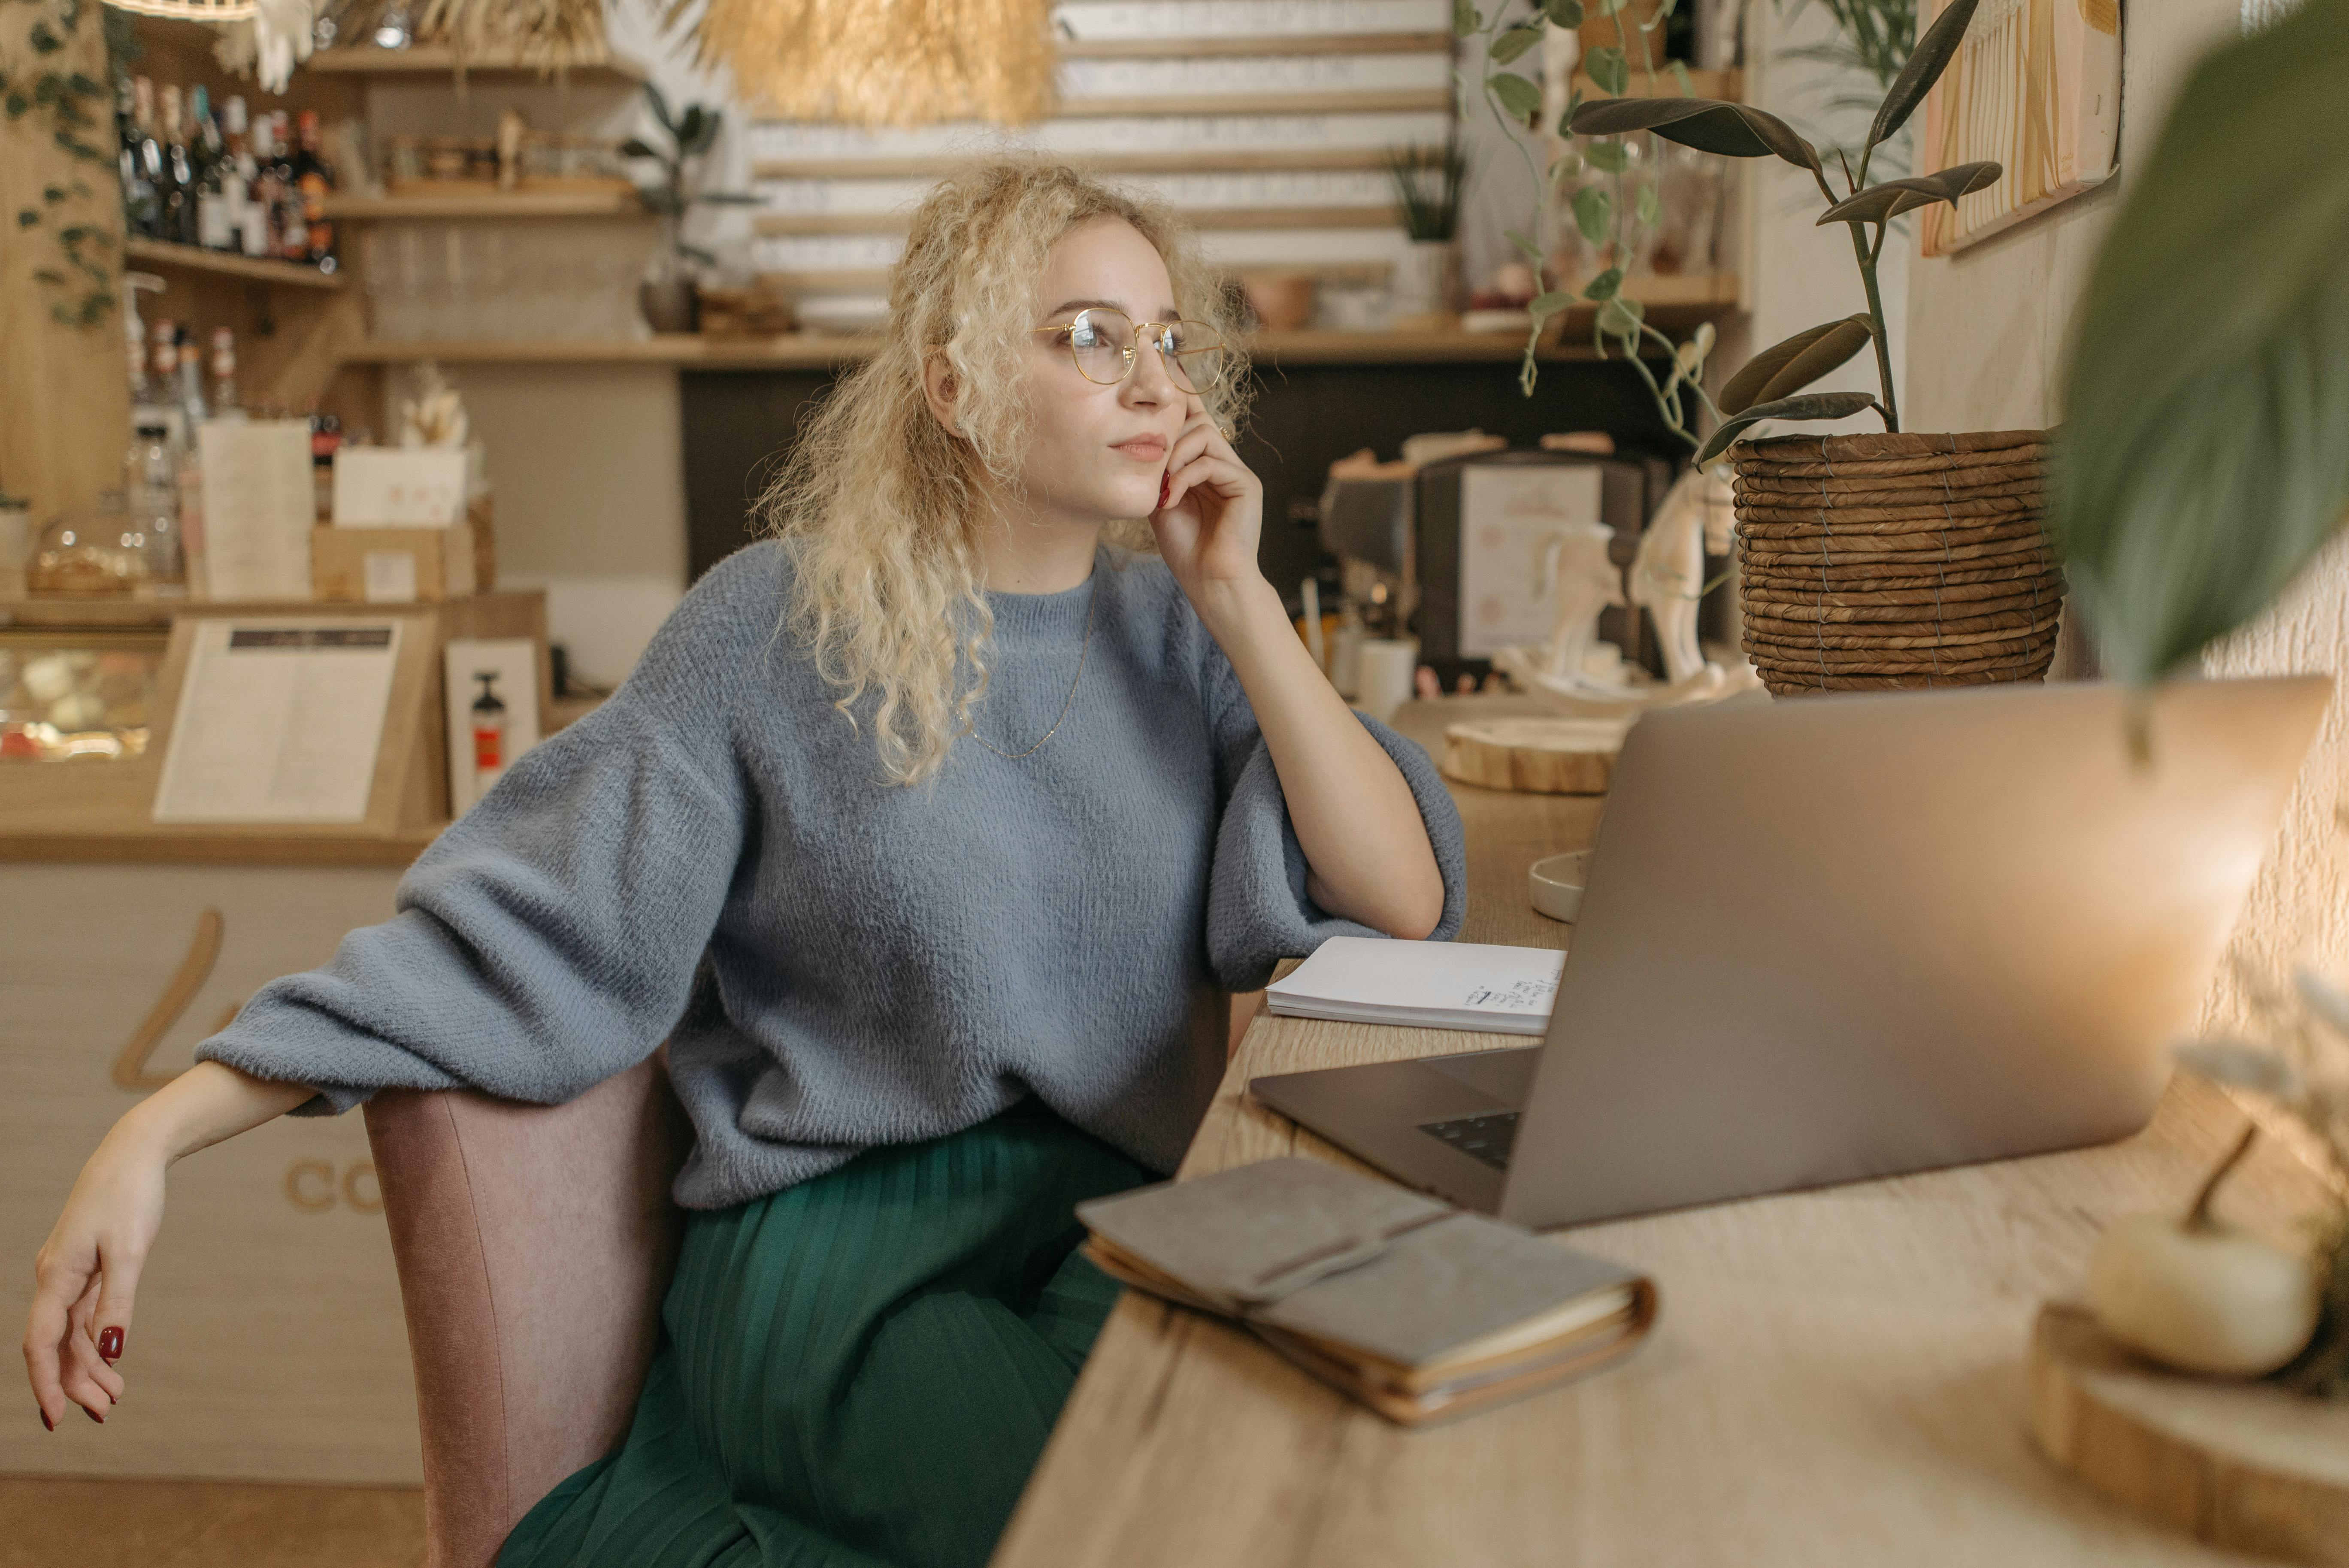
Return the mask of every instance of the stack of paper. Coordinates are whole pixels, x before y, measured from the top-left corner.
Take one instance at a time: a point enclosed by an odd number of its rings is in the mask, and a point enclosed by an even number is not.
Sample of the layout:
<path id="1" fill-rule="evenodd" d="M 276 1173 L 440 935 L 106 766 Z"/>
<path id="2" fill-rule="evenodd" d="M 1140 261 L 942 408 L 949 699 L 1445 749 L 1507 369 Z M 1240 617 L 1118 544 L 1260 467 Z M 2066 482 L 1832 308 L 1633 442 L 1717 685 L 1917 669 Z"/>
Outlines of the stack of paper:
<path id="1" fill-rule="evenodd" d="M 1558 950 L 1510 946 L 1340 936 L 1330 939 L 1289 975 L 1268 987 L 1268 1006 L 1276 1015 L 1438 1028 L 1539 1036 L 1546 1032 L 1565 957 Z"/>

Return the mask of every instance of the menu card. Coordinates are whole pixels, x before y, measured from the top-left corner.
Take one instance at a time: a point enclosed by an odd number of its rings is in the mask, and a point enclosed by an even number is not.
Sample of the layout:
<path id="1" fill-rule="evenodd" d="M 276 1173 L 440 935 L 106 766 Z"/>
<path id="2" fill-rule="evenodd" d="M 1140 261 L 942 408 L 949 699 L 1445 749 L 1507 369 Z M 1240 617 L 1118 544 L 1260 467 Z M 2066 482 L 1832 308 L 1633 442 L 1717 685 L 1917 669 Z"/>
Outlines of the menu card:
<path id="1" fill-rule="evenodd" d="M 305 419 L 210 420 L 199 427 L 199 450 L 202 475 L 207 586 L 211 597 L 221 600 L 311 598 L 310 534 L 316 512 L 309 429 Z"/>
<path id="2" fill-rule="evenodd" d="M 200 622 L 152 810 L 157 822 L 356 822 L 365 820 L 397 662 L 399 623 L 261 623 L 220 619 Z"/>

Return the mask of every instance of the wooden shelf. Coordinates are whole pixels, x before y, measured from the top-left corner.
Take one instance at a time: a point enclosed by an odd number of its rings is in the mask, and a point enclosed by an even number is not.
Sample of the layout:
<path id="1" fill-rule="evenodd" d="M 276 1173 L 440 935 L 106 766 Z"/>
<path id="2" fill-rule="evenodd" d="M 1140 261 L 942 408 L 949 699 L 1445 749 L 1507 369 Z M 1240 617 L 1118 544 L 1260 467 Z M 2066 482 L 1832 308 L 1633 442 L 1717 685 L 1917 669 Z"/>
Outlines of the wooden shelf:
<path id="1" fill-rule="evenodd" d="M 1062 59 L 1268 57 L 1438 52 L 1449 55 L 1454 45 L 1450 34 L 1442 32 L 1406 32 L 1386 34 L 1247 36 L 1180 38 L 1161 37 L 1060 41 L 1056 47 Z"/>
<path id="2" fill-rule="evenodd" d="M 454 55 L 447 46 L 420 45 L 406 49 L 383 49 L 367 46 L 332 49 L 316 53 L 300 67 L 303 71 L 336 75 L 397 77 L 454 77 L 458 68 Z M 619 56 L 573 65 L 558 75 L 509 56 L 483 56 L 469 60 L 463 68 L 465 76 L 506 78 L 519 77 L 560 85 L 567 81 L 635 85 L 649 79 L 646 67 Z"/>
<path id="3" fill-rule="evenodd" d="M 682 368 L 800 369 L 833 367 L 859 362 L 878 346 L 872 337 L 796 333 L 767 337 L 718 338 L 691 335 L 666 335 L 634 340 L 563 340 L 368 342 L 345 353 L 346 363 L 389 365 L 433 360 L 447 364 L 501 365 L 672 365 Z M 1523 331 L 1475 334 L 1456 331 L 1369 332 L 1301 330 L 1261 333 L 1250 343 L 1251 356 L 1261 364 L 1311 365 L 1514 362 L 1523 355 Z M 1544 343 L 1537 356 L 1547 361 L 1586 359 L 1592 354 L 1569 324 L 1568 332 Z"/>
<path id="4" fill-rule="evenodd" d="M 326 290 L 344 288 L 347 275 L 340 272 L 327 273 L 309 265 L 280 260 L 247 257 L 242 254 L 139 237 L 128 237 L 124 242 L 125 261 L 161 268 L 172 268 L 238 278 L 251 282 Z"/>
<path id="5" fill-rule="evenodd" d="M 1061 160 L 1088 172 L 1105 174 L 1159 173 L 1278 172 L 1384 170 L 1388 154 L 1381 148 L 1330 148 L 1288 150 L 1174 149 L 1162 152 L 1101 153 L 1070 152 Z M 963 157 L 943 155 L 904 158 L 830 158 L 759 160 L 751 168 L 754 180 L 802 180 L 833 178 L 936 180 L 967 166 L 988 160 L 984 155 Z"/>
<path id="6" fill-rule="evenodd" d="M 1194 209 L 1184 211 L 1185 220 L 1194 228 L 1203 230 L 1346 229 L 1394 227 L 1399 220 L 1394 207 L 1385 206 L 1308 208 L 1284 207 Z M 761 217 L 753 223 L 757 232 L 767 235 L 893 234 L 906 232 L 911 213 L 902 210 L 878 213 L 777 214 Z"/>
<path id="7" fill-rule="evenodd" d="M 328 196 L 325 209 L 329 218 L 346 222 L 383 222 L 434 220 L 637 218 L 650 215 L 635 191 L 612 191 L 534 193 L 526 191 L 485 195 L 416 196 Z"/>
<path id="8" fill-rule="evenodd" d="M 1051 111 L 1052 118 L 1152 118 L 1183 116 L 1277 116 L 1451 111 L 1452 94 L 1445 88 L 1410 88 L 1294 94 L 1274 92 L 1240 94 L 1162 95 L 1061 98 Z"/>

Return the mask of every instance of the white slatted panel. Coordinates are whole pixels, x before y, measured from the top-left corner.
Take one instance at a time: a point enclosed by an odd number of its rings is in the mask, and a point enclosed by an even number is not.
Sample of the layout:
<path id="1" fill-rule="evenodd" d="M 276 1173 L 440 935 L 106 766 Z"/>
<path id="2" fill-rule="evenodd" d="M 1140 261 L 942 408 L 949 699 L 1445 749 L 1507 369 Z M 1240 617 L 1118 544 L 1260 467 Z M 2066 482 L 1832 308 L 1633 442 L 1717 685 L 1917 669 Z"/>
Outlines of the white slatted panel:
<path id="1" fill-rule="evenodd" d="M 810 320 L 843 327 L 881 310 L 884 273 L 898 255 L 907 216 L 935 181 L 956 163 L 1010 147 L 1062 156 L 1173 203 L 1200 224 L 1207 254 L 1229 268 L 1309 267 L 1357 282 L 1378 278 L 1403 247 L 1381 159 L 1389 146 L 1442 141 L 1451 120 L 1452 63 L 1449 0 L 1069 0 L 1054 12 L 1064 44 L 1059 116 L 1022 133 L 972 124 L 874 130 L 805 122 L 761 121 L 750 132 L 761 211 L 755 264 L 797 292 Z"/>

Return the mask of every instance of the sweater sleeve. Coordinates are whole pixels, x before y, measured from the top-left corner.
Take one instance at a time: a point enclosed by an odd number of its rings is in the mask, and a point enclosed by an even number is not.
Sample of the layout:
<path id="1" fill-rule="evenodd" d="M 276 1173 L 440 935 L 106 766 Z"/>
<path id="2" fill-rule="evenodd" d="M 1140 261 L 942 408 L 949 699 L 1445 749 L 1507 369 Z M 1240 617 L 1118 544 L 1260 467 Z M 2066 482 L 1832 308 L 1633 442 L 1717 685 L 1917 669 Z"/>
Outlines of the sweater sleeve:
<path id="1" fill-rule="evenodd" d="M 1337 935 L 1381 936 L 1383 933 L 1321 910 L 1307 893 L 1308 862 L 1289 817 L 1274 762 L 1238 678 L 1222 652 L 1208 638 L 1205 695 L 1218 758 L 1218 783 L 1224 798 L 1210 876 L 1206 936 L 1210 962 L 1220 983 L 1234 992 L 1259 989 L 1282 957 L 1309 955 L 1324 941 Z M 1452 941 L 1461 930 L 1466 903 L 1464 832 L 1455 805 L 1424 748 L 1357 709 L 1354 716 L 1393 760 L 1418 803 L 1444 885 L 1444 913 L 1428 940 Z"/>
<path id="2" fill-rule="evenodd" d="M 732 697 L 772 628 L 759 620 L 759 561 L 737 561 L 711 572 L 663 626 L 627 680 L 605 704 L 524 754 L 481 799 L 428 849 L 398 884 L 394 919 L 348 934 L 326 966 L 270 983 L 195 1054 L 264 1078 L 302 1083 L 319 1091 L 297 1114 L 343 1113 L 382 1088 L 474 1088 L 509 1099 L 557 1103 L 649 1056 L 679 1016 L 742 852 L 749 803 L 732 741 Z"/>

